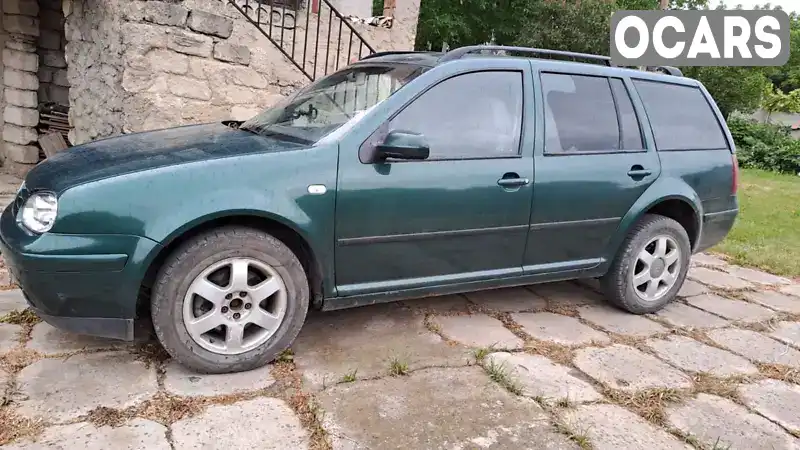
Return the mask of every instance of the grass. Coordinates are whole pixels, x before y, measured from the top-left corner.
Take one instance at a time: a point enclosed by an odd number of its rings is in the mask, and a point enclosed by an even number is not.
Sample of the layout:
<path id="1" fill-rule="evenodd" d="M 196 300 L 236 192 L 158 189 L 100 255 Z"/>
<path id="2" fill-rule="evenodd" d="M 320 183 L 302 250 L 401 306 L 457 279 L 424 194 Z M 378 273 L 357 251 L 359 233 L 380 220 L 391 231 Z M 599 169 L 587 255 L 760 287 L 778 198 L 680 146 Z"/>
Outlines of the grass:
<path id="1" fill-rule="evenodd" d="M 390 367 L 389 371 L 390 375 L 395 376 L 400 376 L 407 375 L 409 371 L 408 363 L 397 358 L 392 358 L 390 362 Z"/>
<path id="2" fill-rule="evenodd" d="M 497 383 L 515 395 L 521 395 L 523 390 L 519 383 L 514 379 L 508 369 L 504 364 L 495 362 L 494 360 L 490 360 L 483 365 L 484 368 L 491 380 Z"/>
<path id="3" fill-rule="evenodd" d="M 32 310 L 26 308 L 23 310 L 14 310 L 0 317 L 0 323 L 5 323 L 17 325 L 28 325 L 32 326 L 42 321 Z"/>
<path id="4" fill-rule="evenodd" d="M 757 268 L 780 275 L 792 277 L 800 277 L 800 202 L 800 176 L 780 174 L 752 169 L 741 169 L 738 194 L 740 211 L 733 229 L 726 239 L 710 251 L 728 255 L 733 263 Z"/>

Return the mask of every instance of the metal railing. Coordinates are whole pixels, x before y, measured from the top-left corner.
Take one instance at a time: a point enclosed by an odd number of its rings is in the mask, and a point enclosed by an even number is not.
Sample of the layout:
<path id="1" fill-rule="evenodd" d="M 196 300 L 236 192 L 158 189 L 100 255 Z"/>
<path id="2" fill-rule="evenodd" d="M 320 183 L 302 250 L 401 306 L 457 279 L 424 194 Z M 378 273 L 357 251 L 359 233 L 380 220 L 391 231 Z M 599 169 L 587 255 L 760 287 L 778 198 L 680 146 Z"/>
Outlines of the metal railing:
<path id="1" fill-rule="evenodd" d="M 375 52 L 374 48 L 363 37 L 333 5 L 327 0 L 227 0 L 231 4 L 274 45 L 287 58 L 307 77 L 312 81 L 333 72 L 355 60 Z"/>

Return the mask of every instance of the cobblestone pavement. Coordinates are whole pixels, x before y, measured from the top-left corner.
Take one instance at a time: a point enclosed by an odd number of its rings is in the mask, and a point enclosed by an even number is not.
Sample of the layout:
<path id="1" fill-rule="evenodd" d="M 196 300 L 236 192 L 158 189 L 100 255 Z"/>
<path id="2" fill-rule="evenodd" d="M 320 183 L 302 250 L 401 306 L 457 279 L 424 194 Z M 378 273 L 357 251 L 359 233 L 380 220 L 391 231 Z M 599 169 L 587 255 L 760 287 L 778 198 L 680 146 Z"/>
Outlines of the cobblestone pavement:
<path id="1" fill-rule="evenodd" d="M 800 284 L 750 269 L 734 267 L 711 255 L 697 255 L 680 298 L 656 315 L 634 316 L 607 305 L 592 282 L 568 282 L 424 299 L 311 315 L 290 353 L 265 368 L 240 374 L 207 376 L 189 372 L 168 359 L 156 344 L 117 342 L 65 334 L 25 314 L 12 314 L 19 324 L 0 324 L 0 442 L 13 449 L 77 448 L 96 449 L 332 448 L 339 449 L 569 449 L 796 449 L 800 448 Z M 0 315 L 26 308 L 17 290 L 0 291 Z"/>

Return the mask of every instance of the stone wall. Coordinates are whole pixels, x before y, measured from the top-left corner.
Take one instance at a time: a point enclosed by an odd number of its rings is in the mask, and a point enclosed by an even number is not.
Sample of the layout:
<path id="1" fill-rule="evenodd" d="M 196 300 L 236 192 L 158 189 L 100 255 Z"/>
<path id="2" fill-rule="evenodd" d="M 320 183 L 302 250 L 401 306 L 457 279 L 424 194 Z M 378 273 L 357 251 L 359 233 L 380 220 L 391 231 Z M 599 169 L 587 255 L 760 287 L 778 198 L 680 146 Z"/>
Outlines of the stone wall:
<path id="1" fill-rule="evenodd" d="M 64 48 L 66 41 L 64 37 L 64 18 L 61 0 L 39 0 L 40 8 L 40 35 L 38 40 L 39 68 L 39 82 L 38 99 L 40 104 L 51 102 L 69 106 L 69 86 Z"/>
<path id="2" fill-rule="evenodd" d="M 230 118 L 247 119 L 310 81 L 271 43 L 231 5 L 222 0 L 185 0 L 155 1 L 111 0 L 63 0 L 66 19 L 66 56 L 70 89 L 70 119 L 74 128 L 70 140 L 74 145 L 106 136 Z M 419 0 L 399 0 L 393 28 L 385 29 L 356 24 L 359 31 L 378 50 L 412 49 L 416 28 Z M 317 57 L 318 74 L 323 73 L 322 57 L 328 52 L 330 69 L 347 64 L 347 41 L 343 40 L 337 48 L 327 46 L 328 27 L 326 22 L 319 25 L 320 47 Z M 301 61 L 306 25 L 306 11 L 297 11 L 296 30 L 285 30 L 285 49 L 289 50 L 294 38 L 296 58 Z M 310 13 L 308 29 L 317 32 L 316 15 Z M 314 60 L 309 43 L 306 58 L 309 72 Z M 333 37 L 338 33 L 338 23 L 330 31 Z M 326 11 L 321 16 L 327 20 Z"/>
<path id="3" fill-rule="evenodd" d="M 36 45 L 39 34 L 39 6 L 37 0 L 3 0 L 3 27 L 7 35 L 3 50 L 3 80 L 5 105 L 3 109 L 3 152 L 5 156 L 4 167 L 9 171 L 16 173 L 24 173 L 39 160 L 39 149 L 35 144 L 38 139 L 38 134 L 35 128 L 39 120 L 37 92 L 39 85 L 38 75 L 39 59 Z"/>

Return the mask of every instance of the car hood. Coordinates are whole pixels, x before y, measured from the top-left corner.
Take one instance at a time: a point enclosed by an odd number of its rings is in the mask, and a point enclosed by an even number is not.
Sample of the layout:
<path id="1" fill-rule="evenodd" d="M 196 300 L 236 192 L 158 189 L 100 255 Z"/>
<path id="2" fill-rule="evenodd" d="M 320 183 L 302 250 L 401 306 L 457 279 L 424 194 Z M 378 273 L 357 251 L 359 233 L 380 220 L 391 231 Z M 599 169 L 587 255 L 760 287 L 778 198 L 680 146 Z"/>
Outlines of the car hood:
<path id="1" fill-rule="evenodd" d="M 29 189 L 45 189 L 60 192 L 73 186 L 115 176 L 173 165 L 248 154 L 302 149 L 308 146 L 263 136 L 229 127 L 222 123 L 187 126 L 125 135 L 96 141 L 73 147 L 45 160 L 33 169 L 28 175 L 25 182 Z"/>

